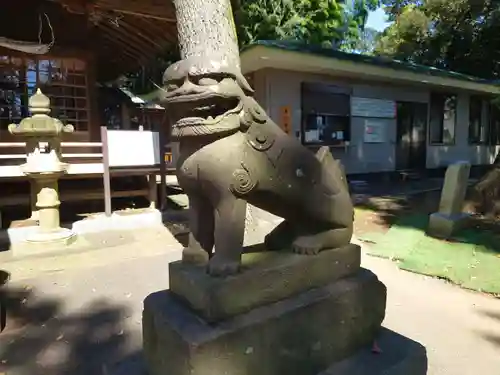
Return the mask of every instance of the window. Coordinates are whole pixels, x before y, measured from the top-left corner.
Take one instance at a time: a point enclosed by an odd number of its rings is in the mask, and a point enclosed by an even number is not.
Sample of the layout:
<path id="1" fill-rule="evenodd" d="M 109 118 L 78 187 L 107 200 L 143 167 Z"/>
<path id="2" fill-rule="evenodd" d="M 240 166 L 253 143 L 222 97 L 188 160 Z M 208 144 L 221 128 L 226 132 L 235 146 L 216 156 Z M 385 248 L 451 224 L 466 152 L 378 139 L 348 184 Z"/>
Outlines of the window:
<path id="1" fill-rule="evenodd" d="M 488 124 L 487 107 L 483 104 L 486 104 L 482 97 L 476 96 L 471 96 L 469 103 L 469 144 L 482 144 L 487 142 L 488 136 Z"/>
<path id="2" fill-rule="evenodd" d="M 303 130 L 302 139 L 304 144 L 325 144 L 330 145 L 341 144 L 350 139 L 349 129 L 350 131 L 350 118 L 346 116 L 339 116 L 323 114 L 306 114 L 303 124 Z"/>
<path id="3" fill-rule="evenodd" d="M 489 122 L 490 130 L 489 139 L 491 145 L 500 145 L 500 109 L 496 103 L 490 103 L 489 108 Z"/>
<path id="4" fill-rule="evenodd" d="M 302 142 L 307 145 L 340 145 L 350 140 L 350 93 L 345 88 L 336 86 L 312 83 L 303 83 L 301 92 L 302 98 L 302 113 L 301 136 Z"/>
<path id="5" fill-rule="evenodd" d="M 430 117 L 430 124 L 429 128 L 430 134 L 430 144 L 439 144 L 450 145 L 455 143 L 456 113 L 456 109 L 457 99 L 456 95 L 435 93 L 431 94 Z"/>
<path id="6" fill-rule="evenodd" d="M 29 116 L 28 109 L 28 98 L 35 93 L 38 87 L 51 99 L 51 115 L 66 123 L 74 125 L 76 131 L 88 131 L 89 113 L 86 67 L 85 62 L 77 59 L 50 59 L 39 57 L 17 57 L 0 55 L 0 131 L 5 131 L 9 123 L 17 123 L 23 118 Z"/>

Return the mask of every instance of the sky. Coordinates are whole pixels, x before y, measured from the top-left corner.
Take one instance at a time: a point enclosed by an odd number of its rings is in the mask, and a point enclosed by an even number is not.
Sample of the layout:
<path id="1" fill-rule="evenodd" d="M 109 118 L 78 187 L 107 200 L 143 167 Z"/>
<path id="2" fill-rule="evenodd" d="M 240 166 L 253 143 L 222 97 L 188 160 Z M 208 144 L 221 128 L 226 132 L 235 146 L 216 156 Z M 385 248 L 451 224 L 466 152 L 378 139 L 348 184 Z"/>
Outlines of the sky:
<path id="1" fill-rule="evenodd" d="M 382 8 L 380 8 L 375 11 L 371 12 L 370 13 L 367 22 L 366 27 L 369 27 L 374 29 L 378 31 L 383 31 L 386 27 L 390 25 L 390 23 L 386 21 L 386 16 Z"/>

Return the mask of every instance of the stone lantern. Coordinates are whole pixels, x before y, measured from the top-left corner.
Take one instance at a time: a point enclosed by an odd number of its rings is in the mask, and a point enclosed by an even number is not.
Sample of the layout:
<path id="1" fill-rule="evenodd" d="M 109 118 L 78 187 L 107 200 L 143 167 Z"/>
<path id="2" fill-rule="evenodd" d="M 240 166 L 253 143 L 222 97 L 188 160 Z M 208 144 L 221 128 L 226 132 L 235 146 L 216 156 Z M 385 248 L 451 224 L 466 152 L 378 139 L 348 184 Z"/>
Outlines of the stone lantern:
<path id="1" fill-rule="evenodd" d="M 26 139 L 26 163 L 20 166 L 22 172 L 31 179 L 32 197 L 36 197 L 36 207 L 38 211 L 36 217 L 39 223 L 37 230 L 26 239 L 31 243 L 61 243 L 68 244 L 75 237 L 72 231 L 60 227 L 58 183 L 58 179 L 67 172 L 68 164 L 62 162 L 61 145 L 61 139 L 62 133 L 69 133 L 74 131 L 73 125 L 65 125 L 59 120 L 49 116 L 50 110 L 50 99 L 39 90 L 29 99 L 29 106 L 32 116 L 24 119 L 18 124 L 12 124 L 8 126 L 9 133 Z"/>

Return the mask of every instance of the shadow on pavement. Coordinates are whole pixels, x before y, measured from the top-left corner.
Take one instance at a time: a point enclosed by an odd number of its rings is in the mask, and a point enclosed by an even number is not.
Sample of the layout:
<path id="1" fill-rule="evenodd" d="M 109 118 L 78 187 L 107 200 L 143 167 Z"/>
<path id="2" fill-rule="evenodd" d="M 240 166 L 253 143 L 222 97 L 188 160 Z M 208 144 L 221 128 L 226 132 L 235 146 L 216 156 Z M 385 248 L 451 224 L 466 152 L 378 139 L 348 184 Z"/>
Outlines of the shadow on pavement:
<path id="1" fill-rule="evenodd" d="M 480 314 L 486 317 L 492 319 L 490 320 L 495 321 L 498 328 L 494 330 L 499 333 L 500 329 L 500 312 L 494 311 L 496 312 L 483 310 L 479 312 L 481 313 Z M 491 332 L 485 331 L 479 331 L 480 334 L 484 339 L 497 346 L 500 346 L 500 334 L 492 334 Z"/>
<path id="2" fill-rule="evenodd" d="M 0 373 L 17 374 L 74 375 L 126 375 L 145 375 L 141 352 L 128 349 L 130 333 L 123 330 L 123 320 L 128 313 L 125 307 L 102 300 L 96 300 L 79 314 L 65 314 L 63 301 L 44 296 L 32 289 L 12 288 L 6 283 L 0 286 L 0 304 L 6 314 L 5 328 L 0 334 Z M 6 277 L 5 272 L 1 271 L 0 276 Z"/>

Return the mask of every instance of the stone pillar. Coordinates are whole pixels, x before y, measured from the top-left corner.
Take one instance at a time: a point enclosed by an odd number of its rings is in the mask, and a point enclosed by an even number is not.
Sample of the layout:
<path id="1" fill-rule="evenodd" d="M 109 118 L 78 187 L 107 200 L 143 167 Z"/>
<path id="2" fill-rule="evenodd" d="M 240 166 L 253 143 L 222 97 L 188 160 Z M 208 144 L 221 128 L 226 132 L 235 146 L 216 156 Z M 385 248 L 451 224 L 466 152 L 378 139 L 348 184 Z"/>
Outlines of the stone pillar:
<path id="1" fill-rule="evenodd" d="M 36 205 L 38 209 L 39 223 L 40 232 L 49 233 L 60 230 L 60 222 L 59 209 L 60 203 L 58 195 L 58 183 L 56 179 L 52 178 L 43 182 L 43 186 L 37 195 L 37 201 Z"/>
<path id="2" fill-rule="evenodd" d="M 156 209 L 157 204 L 158 200 L 158 188 L 156 178 L 156 174 L 150 174 L 147 176 L 148 184 L 148 198 L 150 202 L 150 208 L 152 209 Z M 157 205 L 161 207 L 161 204 Z"/>
<path id="3" fill-rule="evenodd" d="M 467 190 L 471 165 L 467 162 L 457 162 L 449 166 L 446 172 L 439 207 L 439 211 L 430 215 L 429 224 L 427 233 L 432 236 L 440 238 L 449 238 L 459 229 L 465 224 L 468 217 L 468 214 L 462 212 L 462 208 Z"/>

